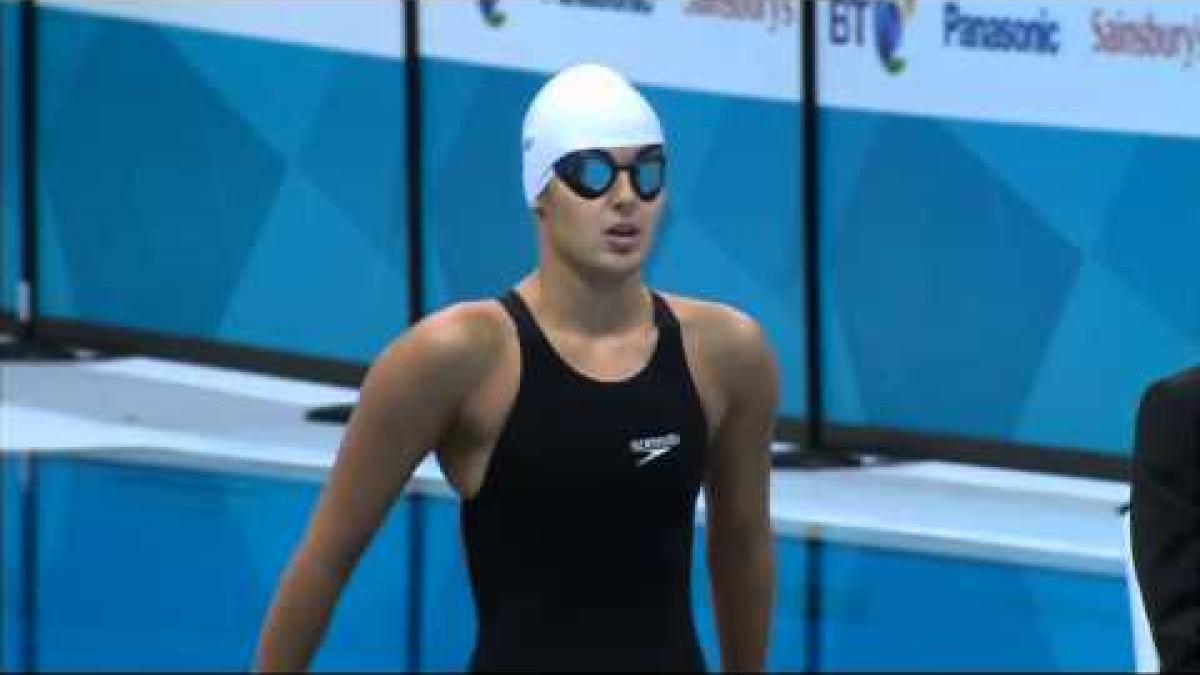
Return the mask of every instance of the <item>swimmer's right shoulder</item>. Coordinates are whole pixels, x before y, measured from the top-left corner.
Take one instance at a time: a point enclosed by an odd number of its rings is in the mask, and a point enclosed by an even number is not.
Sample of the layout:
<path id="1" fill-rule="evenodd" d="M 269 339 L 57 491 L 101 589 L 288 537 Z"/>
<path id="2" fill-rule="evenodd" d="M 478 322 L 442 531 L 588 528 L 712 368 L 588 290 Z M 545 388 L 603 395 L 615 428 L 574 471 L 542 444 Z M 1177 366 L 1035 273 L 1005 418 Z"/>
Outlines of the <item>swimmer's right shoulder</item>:
<path id="1" fill-rule="evenodd" d="M 398 376 L 406 372 L 418 372 L 423 375 L 436 374 L 441 378 L 453 377 L 475 382 L 483 378 L 497 362 L 514 331 L 503 307 L 493 300 L 479 300 L 454 303 L 431 313 L 393 340 L 381 354 L 372 369 L 394 370 Z M 413 368 L 414 362 L 421 363 L 419 368 Z"/>

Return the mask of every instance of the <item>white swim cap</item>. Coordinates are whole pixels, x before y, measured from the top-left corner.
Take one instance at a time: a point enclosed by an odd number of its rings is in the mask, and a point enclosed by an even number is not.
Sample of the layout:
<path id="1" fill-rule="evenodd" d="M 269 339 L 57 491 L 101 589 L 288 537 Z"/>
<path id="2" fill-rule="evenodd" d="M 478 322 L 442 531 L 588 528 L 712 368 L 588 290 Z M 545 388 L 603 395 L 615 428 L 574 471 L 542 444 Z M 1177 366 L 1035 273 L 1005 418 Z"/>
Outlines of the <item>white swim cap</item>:
<path id="1" fill-rule="evenodd" d="M 531 102 L 524 119 L 522 134 L 523 184 L 526 201 L 530 207 L 552 178 L 554 163 L 568 153 L 583 149 L 661 144 L 664 138 L 658 116 L 643 96 L 617 71 L 603 65 L 584 63 L 563 69 L 542 86 Z"/>

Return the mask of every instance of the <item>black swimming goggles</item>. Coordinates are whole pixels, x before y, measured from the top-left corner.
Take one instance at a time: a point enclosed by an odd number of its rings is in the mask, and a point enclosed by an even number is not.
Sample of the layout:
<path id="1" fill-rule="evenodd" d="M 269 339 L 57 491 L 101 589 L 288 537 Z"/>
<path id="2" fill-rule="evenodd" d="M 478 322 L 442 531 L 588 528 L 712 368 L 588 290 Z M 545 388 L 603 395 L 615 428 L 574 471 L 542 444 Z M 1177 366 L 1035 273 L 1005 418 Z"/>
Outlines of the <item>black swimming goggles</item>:
<path id="1" fill-rule="evenodd" d="M 665 185 L 666 159 L 661 145 L 656 144 L 641 149 L 635 157 L 633 163 L 619 166 L 611 154 L 602 149 L 588 149 L 571 152 L 554 163 L 554 174 L 574 192 L 584 199 L 595 199 L 606 193 L 615 182 L 620 171 L 629 172 L 633 189 L 642 201 L 654 200 Z"/>

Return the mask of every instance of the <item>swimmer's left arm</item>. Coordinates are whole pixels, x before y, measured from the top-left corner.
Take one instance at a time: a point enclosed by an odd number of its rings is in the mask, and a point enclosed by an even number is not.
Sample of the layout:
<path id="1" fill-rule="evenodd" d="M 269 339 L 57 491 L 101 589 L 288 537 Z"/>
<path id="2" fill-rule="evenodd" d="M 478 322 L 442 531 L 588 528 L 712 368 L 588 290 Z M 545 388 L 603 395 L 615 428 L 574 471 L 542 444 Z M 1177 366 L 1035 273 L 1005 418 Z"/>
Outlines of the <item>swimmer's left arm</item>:
<path id="1" fill-rule="evenodd" d="M 728 672 L 763 671 L 765 664 L 774 589 L 774 564 L 769 512 L 770 443 L 774 432 L 775 413 L 778 400 L 778 367 L 761 330 L 754 321 L 736 313 L 719 340 L 723 344 L 719 350 L 720 378 L 728 401 L 710 450 L 705 487 L 707 514 L 708 561 L 721 650 L 722 669 Z"/>

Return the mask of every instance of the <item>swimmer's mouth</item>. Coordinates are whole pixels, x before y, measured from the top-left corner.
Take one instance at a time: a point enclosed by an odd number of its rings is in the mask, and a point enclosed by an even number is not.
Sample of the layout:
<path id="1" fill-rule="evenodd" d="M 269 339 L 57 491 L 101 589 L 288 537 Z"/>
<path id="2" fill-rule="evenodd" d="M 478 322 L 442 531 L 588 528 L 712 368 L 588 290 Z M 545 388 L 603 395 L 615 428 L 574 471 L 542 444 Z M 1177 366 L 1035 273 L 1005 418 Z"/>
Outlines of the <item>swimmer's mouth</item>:
<path id="1" fill-rule="evenodd" d="M 639 228 L 631 224 L 619 224 L 605 230 L 606 235 L 621 238 L 632 238 L 637 236 L 640 232 Z"/>

